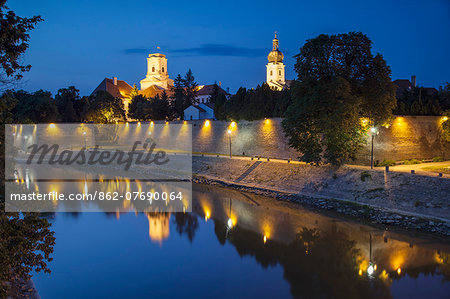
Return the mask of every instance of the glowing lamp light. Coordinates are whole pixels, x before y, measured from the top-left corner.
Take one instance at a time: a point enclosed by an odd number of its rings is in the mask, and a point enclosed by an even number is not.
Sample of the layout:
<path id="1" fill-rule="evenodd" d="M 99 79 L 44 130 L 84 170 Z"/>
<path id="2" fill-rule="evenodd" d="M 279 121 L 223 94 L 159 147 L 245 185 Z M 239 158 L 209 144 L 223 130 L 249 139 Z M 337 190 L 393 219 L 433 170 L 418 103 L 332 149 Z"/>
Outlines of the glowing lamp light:
<path id="1" fill-rule="evenodd" d="M 230 230 L 233 226 L 233 222 L 231 218 L 229 218 L 227 222 L 227 225 Z"/>
<path id="2" fill-rule="evenodd" d="M 370 275 L 372 275 L 374 272 L 374 266 L 371 264 L 370 264 L 367 269 L 367 273 Z"/>
<path id="3" fill-rule="evenodd" d="M 210 125 L 210 121 L 208 120 L 206 120 L 204 124 L 205 127 L 209 127 Z"/>
<path id="4" fill-rule="evenodd" d="M 141 126 L 141 122 L 139 122 L 137 123 L 138 127 Z"/>
<path id="5" fill-rule="evenodd" d="M 187 121 L 184 121 L 185 126 L 187 123 Z"/>
<path id="6" fill-rule="evenodd" d="M 57 127 L 56 126 L 54 123 L 50 123 L 52 124 L 49 124 L 49 128 L 53 129 Z"/>
<path id="7" fill-rule="evenodd" d="M 230 136 L 232 132 L 230 129 L 229 130 L 228 128 L 227 132 Z"/>
<path id="8" fill-rule="evenodd" d="M 442 121 L 444 122 L 448 120 L 449 118 L 447 116 L 443 116 L 445 117 L 442 117 Z"/>
<path id="9" fill-rule="evenodd" d="M 167 125 L 170 123 L 167 121 L 164 123 Z"/>
<path id="10" fill-rule="evenodd" d="M 230 125 L 232 127 L 230 128 L 235 128 L 236 126 L 236 122 L 234 121 L 232 121 Z"/>
<path id="11" fill-rule="evenodd" d="M 265 119 L 265 124 L 270 124 L 270 119 Z"/>
<path id="12" fill-rule="evenodd" d="M 397 274 L 400 275 L 401 273 L 401 268 L 398 268 L 397 270 Z"/>
<path id="13" fill-rule="evenodd" d="M 210 217 L 210 213 L 207 211 L 205 214 L 205 221 L 207 221 Z"/>
<path id="14" fill-rule="evenodd" d="M 153 128 L 154 125 L 154 122 L 152 121 L 151 120 L 150 124 Z"/>
<path id="15" fill-rule="evenodd" d="M 377 130 L 374 126 L 373 128 L 372 126 L 371 131 L 373 134 L 377 133 Z"/>
<path id="16" fill-rule="evenodd" d="M 267 236 L 265 235 L 264 234 L 263 241 L 265 245 L 267 241 Z"/>
<path id="17" fill-rule="evenodd" d="M 130 126 L 129 125 L 128 121 L 127 123 L 126 121 L 126 127 Z"/>

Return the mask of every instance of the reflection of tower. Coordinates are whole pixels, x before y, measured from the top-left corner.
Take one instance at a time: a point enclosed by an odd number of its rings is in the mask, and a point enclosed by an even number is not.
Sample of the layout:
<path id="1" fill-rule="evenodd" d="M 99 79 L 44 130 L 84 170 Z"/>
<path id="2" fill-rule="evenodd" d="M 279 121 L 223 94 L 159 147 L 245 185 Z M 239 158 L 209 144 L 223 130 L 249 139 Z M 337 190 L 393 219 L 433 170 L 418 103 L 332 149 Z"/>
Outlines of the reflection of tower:
<path id="1" fill-rule="evenodd" d="M 268 64 L 266 65 L 267 71 L 267 78 L 266 82 L 270 87 L 278 90 L 282 90 L 285 85 L 285 65 L 283 64 L 283 60 L 284 56 L 280 50 L 279 52 L 278 45 L 278 41 L 277 36 L 275 31 L 275 37 L 273 40 L 273 47 L 272 51 L 268 54 Z"/>
<path id="2" fill-rule="evenodd" d="M 162 241 L 168 238 L 169 236 L 170 228 L 169 230 L 170 213 L 146 213 L 149 223 L 149 236 L 152 241 L 162 244 Z"/>

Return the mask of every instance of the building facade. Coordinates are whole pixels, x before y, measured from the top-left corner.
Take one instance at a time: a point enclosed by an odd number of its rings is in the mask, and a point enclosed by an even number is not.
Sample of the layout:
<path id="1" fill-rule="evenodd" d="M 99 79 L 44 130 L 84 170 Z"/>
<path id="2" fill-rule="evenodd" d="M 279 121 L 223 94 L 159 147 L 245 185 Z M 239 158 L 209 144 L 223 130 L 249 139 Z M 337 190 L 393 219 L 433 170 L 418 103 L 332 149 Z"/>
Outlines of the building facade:
<path id="1" fill-rule="evenodd" d="M 279 52 L 279 41 L 275 32 L 275 37 L 273 40 L 273 47 L 271 51 L 268 56 L 268 63 L 266 66 L 267 76 L 266 83 L 272 88 L 277 90 L 281 90 L 285 87 L 286 83 L 285 76 L 285 66 L 283 62 L 284 56 L 280 50 Z"/>
<path id="2" fill-rule="evenodd" d="M 171 86 L 173 86 L 173 80 L 169 78 L 167 67 L 167 59 L 165 55 L 158 53 L 149 54 L 147 58 L 147 73 L 145 78 L 140 81 L 141 90 L 145 90 L 150 87 L 154 85 L 163 89 L 167 89 Z"/>
<path id="3" fill-rule="evenodd" d="M 214 112 L 214 105 L 210 103 L 201 103 L 198 105 L 192 105 L 185 109 L 184 112 L 184 120 L 192 120 L 211 119 L 215 119 Z"/>

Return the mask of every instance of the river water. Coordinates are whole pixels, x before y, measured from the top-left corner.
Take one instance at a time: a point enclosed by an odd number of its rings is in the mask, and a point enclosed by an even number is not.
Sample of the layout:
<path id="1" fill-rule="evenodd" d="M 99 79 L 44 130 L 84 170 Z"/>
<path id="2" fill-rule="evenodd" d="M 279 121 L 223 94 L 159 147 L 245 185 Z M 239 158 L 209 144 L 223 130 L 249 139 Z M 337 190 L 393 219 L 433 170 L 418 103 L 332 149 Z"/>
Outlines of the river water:
<path id="1" fill-rule="evenodd" d="M 450 298 L 450 247 L 447 239 L 439 240 L 376 228 L 338 219 L 273 199 L 223 188 L 201 185 L 193 185 L 192 213 L 138 213 L 131 211 L 111 213 L 56 213 L 47 215 L 55 232 L 54 260 L 48 264 L 52 274 L 35 273 L 33 277 L 37 290 L 42 298 L 290 298 Z"/>

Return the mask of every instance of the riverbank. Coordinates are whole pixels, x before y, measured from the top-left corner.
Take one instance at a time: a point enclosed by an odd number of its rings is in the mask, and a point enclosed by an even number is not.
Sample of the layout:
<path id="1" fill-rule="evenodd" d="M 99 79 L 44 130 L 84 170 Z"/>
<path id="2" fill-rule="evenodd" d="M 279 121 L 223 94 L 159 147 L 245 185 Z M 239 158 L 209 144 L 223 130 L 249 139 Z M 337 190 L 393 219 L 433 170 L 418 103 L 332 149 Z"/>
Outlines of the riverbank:
<path id="1" fill-rule="evenodd" d="M 268 161 L 233 159 L 221 157 L 197 157 L 193 156 L 193 182 L 198 183 L 225 186 L 271 197 L 288 202 L 293 202 L 316 209 L 330 211 L 355 219 L 362 222 L 376 225 L 397 227 L 408 230 L 430 233 L 446 237 L 450 236 L 450 204 L 448 200 L 450 196 L 450 180 L 446 178 L 423 176 L 404 173 L 397 173 L 358 169 L 351 167 L 316 166 Z"/>

